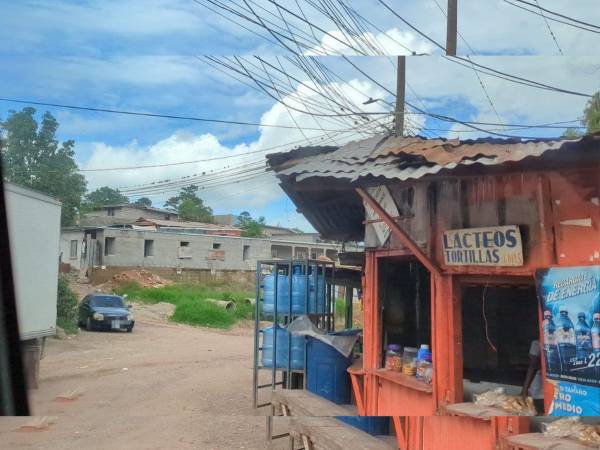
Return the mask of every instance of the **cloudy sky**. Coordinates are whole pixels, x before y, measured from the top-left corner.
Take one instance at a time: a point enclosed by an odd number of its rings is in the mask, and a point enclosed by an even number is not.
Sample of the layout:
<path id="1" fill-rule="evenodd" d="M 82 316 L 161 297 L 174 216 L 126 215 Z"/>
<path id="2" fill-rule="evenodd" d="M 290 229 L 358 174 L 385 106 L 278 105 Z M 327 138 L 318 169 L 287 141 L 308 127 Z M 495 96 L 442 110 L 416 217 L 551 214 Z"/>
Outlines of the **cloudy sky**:
<path id="1" fill-rule="evenodd" d="M 279 8 L 270 0 L 223 2 L 233 9 L 253 20 L 252 11 L 270 23 L 280 23 L 276 17 L 286 16 L 287 26 L 313 43 L 301 50 L 308 55 L 334 54 L 314 58 L 333 75 L 329 84 L 349 102 L 373 114 L 356 126 L 354 117 L 316 117 L 295 111 L 322 101 L 307 75 L 289 63 L 290 51 L 277 44 L 275 37 L 242 17 L 226 13 L 207 0 L 83 1 L 30 1 L 4 2 L 0 19 L 0 51 L 3 63 L 0 72 L 0 97 L 103 108 L 261 124 L 237 125 L 122 115 L 38 106 L 38 111 L 50 110 L 60 122 L 59 138 L 76 140 L 77 160 L 92 189 L 104 185 L 121 188 L 135 196 L 146 192 L 159 207 L 184 180 L 195 180 L 204 187 L 202 195 L 217 213 L 249 211 L 254 215 L 265 215 L 270 223 L 311 229 L 269 175 L 261 172 L 264 154 L 308 143 L 338 144 L 364 136 L 387 118 L 376 113 L 389 112 L 395 90 L 395 58 L 357 56 L 355 45 L 346 45 L 344 35 L 332 21 L 305 1 L 278 1 Z M 488 74 L 476 74 L 468 63 L 461 65 L 444 57 L 436 43 L 445 44 L 445 0 L 367 0 L 350 2 L 365 31 L 363 38 L 389 54 L 413 52 L 427 55 L 407 58 L 407 101 L 429 112 L 469 121 L 509 124 L 484 127 L 493 132 L 522 136 L 556 137 L 564 131 L 559 128 L 516 129 L 510 124 L 542 124 L 571 121 L 576 126 L 588 97 L 513 83 Z M 516 0 L 460 0 L 459 5 L 459 54 L 471 54 L 473 61 L 513 75 L 580 94 L 590 94 L 600 90 L 600 28 L 600 7 L 592 0 L 563 1 L 538 0 L 540 6 L 586 23 L 585 30 L 544 18 L 535 7 Z M 288 109 L 241 76 L 235 79 L 209 65 L 203 55 L 243 55 L 246 64 L 282 66 L 283 71 L 268 70 L 270 75 L 289 85 L 289 93 L 281 93 Z M 431 136 L 474 138 L 485 134 L 456 123 L 437 120 L 412 110 L 407 116 L 408 132 Z M 0 120 L 25 105 L 0 101 Z M 171 184 L 150 188 L 146 185 L 169 179 Z M 405 19 L 429 39 L 407 26 Z M 105 170 L 136 166 L 135 170 Z M 312 30 L 301 18 L 305 16 L 313 26 Z M 363 105 L 370 98 L 382 100 Z"/>

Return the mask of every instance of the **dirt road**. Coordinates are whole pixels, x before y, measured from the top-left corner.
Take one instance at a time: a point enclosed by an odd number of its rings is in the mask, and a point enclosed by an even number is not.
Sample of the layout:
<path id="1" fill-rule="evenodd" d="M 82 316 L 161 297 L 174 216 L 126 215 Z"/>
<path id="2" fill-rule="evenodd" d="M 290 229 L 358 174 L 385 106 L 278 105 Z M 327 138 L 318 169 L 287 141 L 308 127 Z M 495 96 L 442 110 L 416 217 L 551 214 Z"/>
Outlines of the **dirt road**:
<path id="1" fill-rule="evenodd" d="M 160 322 L 143 322 L 137 321 L 134 333 L 84 332 L 69 340 L 48 340 L 40 371 L 40 390 L 32 391 L 31 400 L 34 415 L 51 417 L 56 421 L 43 431 L 24 431 L 19 429 L 25 418 L 0 419 L 0 448 L 89 449 L 265 449 L 265 419 L 251 409 L 252 349 L 252 330 L 241 328 L 228 333 Z M 75 390 L 82 392 L 82 396 L 72 401 L 58 401 L 55 397 Z"/>

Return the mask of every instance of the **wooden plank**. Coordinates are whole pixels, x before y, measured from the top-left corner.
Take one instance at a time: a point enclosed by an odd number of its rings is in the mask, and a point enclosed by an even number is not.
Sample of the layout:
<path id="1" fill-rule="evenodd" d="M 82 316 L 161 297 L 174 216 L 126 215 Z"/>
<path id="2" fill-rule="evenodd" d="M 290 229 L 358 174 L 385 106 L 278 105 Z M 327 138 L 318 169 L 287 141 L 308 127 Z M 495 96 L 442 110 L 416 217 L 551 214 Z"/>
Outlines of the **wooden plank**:
<path id="1" fill-rule="evenodd" d="M 356 428 L 343 423 L 333 418 L 323 418 L 297 417 L 292 420 L 290 424 L 290 434 L 295 437 L 307 436 L 310 440 L 314 450 L 345 450 L 350 449 L 373 450 L 389 450 L 397 448 L 395 441 L 390 445 L 389 440 L 372 436 Z"/>
<path id="2" fill-rule="evenodd" d="M 379 369 L 374 373 L 379 377 L 385 379 L 394 383 L 399 384 L 414 390 L 427 393 L 433 393 L 433 387 L 429 384 L 417 379 L 413 376 L 406 375 L 402 373 L 398 372 L 391 371 L 386 369 Z"/>
<path id="3" fill-rule="evenodd" d="M 272 392 L 271 398 L 271 402 L 276 408 L 280 405 L 284 405 L 290 415 L 297 416 L 335 417 L 336 416 L 356 416 L 357 412 L 356 407 L 352 405 L 338 405 L 326 399 L 305 390 L 298 389 L 296 390 L 277 390 Z"/>
<path id="4" fill-rule="evenodd" d="M 591 447 L 587 447 L 573 440 L 557 438 L 549 436 L 546 436 L 540 433 L 526 433 L 528 434 L 523 434 L 506 437 L 505 441 L 512 447 L 524 450 L 590 450 Z"/>

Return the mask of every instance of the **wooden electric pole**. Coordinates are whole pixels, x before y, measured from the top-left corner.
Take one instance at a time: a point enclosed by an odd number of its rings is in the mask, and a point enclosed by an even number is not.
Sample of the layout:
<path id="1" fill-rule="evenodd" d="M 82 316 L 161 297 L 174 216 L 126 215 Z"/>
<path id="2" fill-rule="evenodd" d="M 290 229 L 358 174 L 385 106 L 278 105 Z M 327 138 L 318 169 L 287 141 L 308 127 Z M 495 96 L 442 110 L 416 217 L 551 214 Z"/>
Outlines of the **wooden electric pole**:
<path id="1" fill-rule="evenodd" d="M 446 51 L 446 55 L 451 56 L 456 56 L 457 48 L 457 0 L 448 0 L 447 13 L 447 28 Z"/>
<path id="2" fill-rule="evenodd" d="M 402 136 L 404 129 L 404 114 L 405 92 L 406 63 L 406 56 L 397 56 L 397 85 L 396 94 L 395 117 L 395 136 Z"/>

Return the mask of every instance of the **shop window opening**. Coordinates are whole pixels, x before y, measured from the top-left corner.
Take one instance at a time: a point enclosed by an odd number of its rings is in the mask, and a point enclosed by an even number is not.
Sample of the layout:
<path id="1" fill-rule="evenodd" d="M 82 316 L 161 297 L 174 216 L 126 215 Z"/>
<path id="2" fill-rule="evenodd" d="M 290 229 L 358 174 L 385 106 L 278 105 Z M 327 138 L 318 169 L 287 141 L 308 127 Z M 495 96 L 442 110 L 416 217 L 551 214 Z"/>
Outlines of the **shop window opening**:
<path id="1" fill-rule="evenodd" d="M 533 341 L 539 340 L 538 304 L 535 289 L 532 285 L 469 285 L 462 288 L 461 314 L 462 318 L 463 371 L 465 401 L 473 401 L 473 395 L 503 386 L 507 394 L 518 395 L 521 391 L 530 361 L 530 351 Z"/>
<path id="2" fill-rule="evenodd" d="M 426 268 L 418 262 L 392 258 L 382 258 L 379 263 L 379 282 L 380 302 L 382 309 L 382 356 L 381 367 L 390 368 L 386 366 L 386 352 L 390 347 L 399 346 L 401 352 L 406 354 L 406 349 L 419 349 L 423 344 L 431 348 L 430 275 Z M 401 371 L 407 375 L 412 375 L 409 368 L 405 370 L 404 363 Z M 435 368 L 435 360 L 432 364 Z"/>

